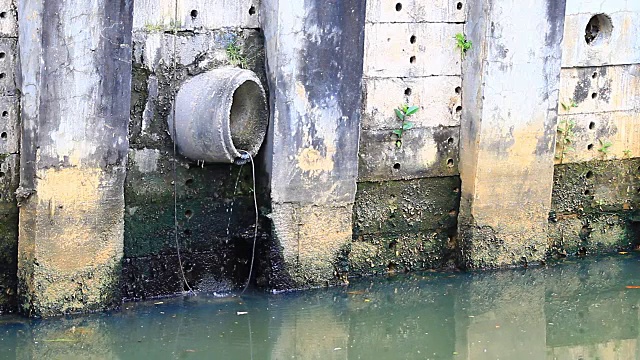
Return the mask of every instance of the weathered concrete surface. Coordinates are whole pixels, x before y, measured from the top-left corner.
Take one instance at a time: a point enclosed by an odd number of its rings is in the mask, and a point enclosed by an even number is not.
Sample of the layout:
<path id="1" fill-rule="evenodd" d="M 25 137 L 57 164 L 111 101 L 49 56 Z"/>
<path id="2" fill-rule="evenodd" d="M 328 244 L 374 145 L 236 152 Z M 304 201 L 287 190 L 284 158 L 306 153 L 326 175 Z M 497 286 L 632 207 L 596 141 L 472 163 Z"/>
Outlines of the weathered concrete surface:
<path id="1" fill-rule="evenodd" d="M 465 21 L 465 1 L 457 1 L 439 0 L 433 1 L 407 0 L 403 1 L 391 0 L 368 0 L 367 4 L 366 21 L 372 23 L 412 23 L 427 22 L 450 23 L 461 23 Z"/>
<path id="2" fill-rule="evenodd" d="M 4 13 L 4 16 L 0 17 L 0 37 L 11 37 L 16 38 L 18 34 L 17 8 L 15 0 L 0 0 L 0 13 Z"/>
<path id="3" fill-rule="evenodd" d="M 359 181 L 369 181 L 411 179 L 427 177 L 450 176 L 458 175 L 458 151 L 459 127 L 446 127 L 420 128 L 416 127 L 406 132 L 403 136 L 401 149 L 396 146 L 396 139 L 390 130 L 367 131 L 362 133 L 359 160 Z"/>
<path id="4" fill-rule="evenodd" d="M 640 242 L 637 232 L 640 212 L 640 159 L 596 161 L 555 166 L 554 184 L 549 226 L 549 249 L 547 253 L 551 256 L 584 255 L 634 249 Z"/>
<path id="5" fill-rule="evenodd" d="M 411 271 L 455 265 L 454 252 L 456 245 L 457 220 L 460 190 L 459 177 L 449 177 L 427 178 L 405 181 L 367 182 L 359 182 L 354 211 L 354 238 L 348 250 L 349 275 L 362 275 L 398 271 Z M 447 263 L 452 259 L 452 264 Z"/>
<path id="6" fill-rule="evenodd" d="M 575 67 L 609 65 L 640 64 L 640 41 L 637 35 L 640 31 L 640 2 L 623 0 L 595 1 L 573 0 L 566 0 L 566 17 L 564 31 L 564 37 L 562 67 Z M 587 43 L 585 39 L 585 29 L 591 17 L 598 14 L 604 14 L 610 21 L 610 31 L 607 31 L 606 26 L 600 23 L 600 30 L 591 44 Z"/>
<path id="7" fill-rule="evenodd" d="M 18 186 L 19 178 L 19 160 L 17 154 L 11 154 L 3 153 L 0 162 L 0 315 L 4 313 L 16 311 L 17 301 L 16 295 L 17 287 L 17 263 L 18 241 L 18 209 L 16 205 L 15 190 Z M 17 137 L 19 133 L 14 133 L 10 135 Z"/>
<path id="8" fill-rule="evenodd" d="M 120 303 L 118 287 L 123 245 L 124 182 L 128 145 L 127 132 L 130 98 L 132 1 L 106 0 L 95 3 L 63 3 L 56 1 L 20 2 L 19 13 L 31 15 L 20 17 L 20 38 L 22 113 L 21 175 L 18 193 L 20 202 L 19 289 L 21 311 L 32 316 L 47 316 L 73 312 L 103 309 Z"/>
<path id="9" fill-rule="evenodd" d="M 419 111 L 411 116 L 411 120 L 417 128 L 444 126 L 451 127 L 460 125 L 461 101 L 461 78 L 457 76 L 433 76 L 435 77 L 367 78 L 364 82 L 364 109 L 362 121 L 362 130 L 390 130 L 398 128 L 399 120 L 393 110 L 403 103 L 419 106 Z"/>
<path id="10" fill-rule="evenodd" d="M 10 0 L 0 1 L 0 314 L 14 311 L 16 307 L 18 230 L 18 209 L 16 205 L 15 191 L 19 181 L 19 142 L 20 138 L 19 119 L 19 99 L 16 95 L 16 72 L 18 52 L 17 45 L 17 23 L 15 2 Z"/>
<path id="11" fill-rule="evenodd" d="M 171 29 L 176 25 L 181 29 L 203 29 L 240 28 L 259 28 L 259 6 L 260 0 L 136 0 L 134 6 L 134 14 L 133 27 L 137 30 Z M 174 20 L 177 9 L 177 22 Z"/>
<path id="12" fill-rule="evenodd" d="M 359 154 L 359 181 L 371 181 L 420 178 L 430 176 L 446 176 L 457 175 L 459 129 L 461 108 L 461 78 L 457 76 L 433 76 L 435 77 L 381 78 L 366 78 L 364 86 L 364 107 Z M 418 112 L 409 118 L 414 127 L 406 132 L 403 137 L 403 147 L 396 147 L 397 136 L 393 134 L 393 130 L 402 127 L 402 121 L 397 118 L 394 110 L 403 104 L 420 106 Z M 426 63 L 430 67 L 430 59 L 420 59 Z M 375 47 L 377 43 L 370 42 L 368 46 Z"/>
<path id="13" fill-rule="evenodd" d="M 608 159 L 625 159 L 640 156 L 640 116 L 640 64 L 630 65 L 586 67 L 561 69 L 560 111 L 556 152 L 556 163 L 567 163 Z"/>
<path id="14" fill-rule="evenodd" d="M 364 67 L 364 73 L 366 77 L 412 77 L 442 75 L 460 75 L 460 50 L 455 47 L 455 34 L 463 32 L 463 24 L 427 23 L 377 23 L 373 24 L 369 23 L 366 26 L 366 33 Z"/>
<path id="15" fill-rule="evenodd" d="M 141 299 L 183 292 L 186 287 L 181 277 L 174 234 L 173 199 L 173 144 L 169 135 L 167 120 L 171 110 L 174 91 L 186 80 L 215 68 L 242 66 L 257 73 L 265 88 L 263 41 L 259 31 L 243 29 L 217 30 L 193 32 L 180 32 L 177 37 L 161 30 L 142 30 L 134 32 L 134 67 L 133 72 L 129 162 L 125 188 L 126 211 L 122 292 L 125 299 Z M 194 290 L 225 292 L 244 285 L 248 275 L 254 226 L 251 168 L 227 164 L 213 164 L 191 161 L 178 154 L 176 165 L 178 224 L 178 238 L 186 280 Z M 260 222 L 256 256 L 258 260 L 267 258 L 262 249 L 267 243 L 263 237 L 270 227 Z M 225 50 L 232 44 L 246 60 L 242 64 L 234 63 Z M 266 284 L 260 263 L 256 263 L 254 269 L 255 281 Z M 267 192 L 260 186 L 256 191 L 261 198 Z M 258 160 L 258 180 L 262 176 Z M 172 65 L 174 58 L 176 62 L 175 77 Z M 259 197 L 259 207 L 265 203 Z M 172 49 L 176 40 L 175 57 Z"/>
<path id="16" fill-rule="evenodd" d="M 178 238 L 186 279 L 194 290 L 224 292 L 243 285 L 247 280 L 254 226 L 252 189 L 250 168 L 219 164 L 200 167 L 179 159 L 176 176 L 177 184 Z M 180 273 L 174 236 L 172 155 L 169 151 L 153 149 L 130 150 L 128 172 L 125 187 L 126 210 L 125 215 L 125 239 L 122 289 L 124 299 L 141 299 L 179 293 L 186 288 Z M 266 231 L 260 225 L 260 232 Z M 261 237 L 259 245 L 265 242 Z M 263 256 L 260 250 L 256 255 Z M 239 180 L 237 188 L 234 183 Z"/>
<path id="17" fill-rule="evenodd" d="M 460 210 L 461 251 L 465 265 L 469 267 L 495 267 L 541 260 L 544 256 L 547 243 L 546 229 L 553 182 L 553 164 L 559 82 L 562 33 L 564 17 L 564 1 L 539 0 L 530 2 L 525 8 L 518 1 L 501 1 L 485 0 L 470 3 L 466 34 L 473 44 L 466 56 L 464 64 L 463 99 L 459 168 L 462 180 L 462 196 Z"/>
<path id="18" fill-rule="evenodd" d="M 640 44 L 636 35 L 640 25 L 640 3 L 623 1 L 592 2 L 568 0 L 564 37 L 560 92 L 560 102 L 556 146 L 556 165 L 554 179 L 553 200 L 549 226 L 549 255 L 559 257 L 634 249 L 639 241 L 638 200 L 638 162 L 636 158 L 640 155 L 640 126 L 638 114 L 640 110 L 640 60 L 638 56 Z M 591 28 L 589 39 L 585 37 L 589 21 L 594 15 L 599 18 L 598 28 Z"/>
<path id="19" fill-rule="evenodd" d="M 365 2 L 355 0 L 339 1 L 307 0 L 299 3 L 282 0 L 262 1 L 262 22 L 265 39 L 269 83 L 271 92 L 271 125 L 266 152 L 271 188 L 273 231 L 285 264 L 285 271 L 290 277 L 290 286 L 324 285 L 335 280 L 334 265 L 339 255 L 339 249 L 351 241 L 351 226 L 352 206 L 356 192 L 357 158 L 360 118 Z"/>

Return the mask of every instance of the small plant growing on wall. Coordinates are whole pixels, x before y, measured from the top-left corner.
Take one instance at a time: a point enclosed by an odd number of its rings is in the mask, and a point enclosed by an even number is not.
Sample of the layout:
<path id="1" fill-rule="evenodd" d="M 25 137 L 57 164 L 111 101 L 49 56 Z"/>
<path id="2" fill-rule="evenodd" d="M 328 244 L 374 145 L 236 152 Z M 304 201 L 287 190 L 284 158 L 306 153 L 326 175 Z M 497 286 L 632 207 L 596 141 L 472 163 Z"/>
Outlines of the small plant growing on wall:
<path id="1" fill-rule="evenodd" d="M 600 147 L 598 150 L 598 152 L 600 152 L 603 157 L 605 157 L 609 155 L 610 148 L 612 145 L 611 141 L 599 139 Z"/>
<path id="2" fill-rule="evenodd" d="M 397 136 L 395 144 L 398 149 L 402 146 L 403 136 L 404 132 L 413 128 L 414 123 L 409 121 L 409 117 L 413 115 L 418 111 L 419 107 L 417 106 L 408 106 L 408 104 L 405 104 L 394 110 L 398 119 L 402 121 L 401 128 L 393 130 L 393 134 Z"/>
<path id="3" fill-rule="evenodd" d="M 467 40 L 466 36 L 462 33 L 457 33 L 455 36 L 457 49 L 460 49 L 463 59 L 465 55 L 468 50 L 471 49 L 472 45 L 471 41 Z"/>
<path id="4" fill-rule="evenodd" d="M 630 149 L 626 149 L 624 150 L 623 151 L 624 157 L 627 158 L 631 158 L 632 153 Z"/>
<path id="5" fill-rule="evenodd" d="M 556 143 L 558 148 L 560 149 L 560 154 L 556 155 L 556 159 L 563 161 L 565 155 L 570 151 L 575 151 L 573 144 L 575 135 L 574 131 L 576 124 L 573 119 L 562 119 L 558 124 L 557 130 L 558 134 Z"/>
<path id="6" fill-rule="evenodd" d="M 567 103 L 563 102 L 561 102 L 561 105 L 564 111 L 570 111 L 572 107 L 573 108 L 577 108 L 578 106 L 573 99 L 570 99 Z"/>
<path id="7" fill-rule="evenodd" d="M 233 66 L 238 66 L 241 68 L 246 69 L 248 66 L 247 58 L 242 53 L 241 49 L 237 44 L 235 40 L 227 44 L 226 50 L 226 54 L 229 61 Z"/>

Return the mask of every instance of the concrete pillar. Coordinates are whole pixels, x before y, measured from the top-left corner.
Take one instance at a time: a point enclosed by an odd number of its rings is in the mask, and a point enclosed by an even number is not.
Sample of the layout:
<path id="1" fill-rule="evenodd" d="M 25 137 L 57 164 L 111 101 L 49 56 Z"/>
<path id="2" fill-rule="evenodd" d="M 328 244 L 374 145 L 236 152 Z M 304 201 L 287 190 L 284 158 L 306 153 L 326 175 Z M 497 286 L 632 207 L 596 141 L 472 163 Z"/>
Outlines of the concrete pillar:
<path id="1" fill-rule="evenodd" d="M 547 242 L 546 227 L 551 202 L 558 95 L 565 1 L 535 0 L 525 2 L 514 0 L 476 0 L 468 3 L 466 35 L 473 45 L 466 54 L 463 67 L 463 109 L 461 131 L 460 169 L 462 184 L 462 195 L 459 230 L 461 235 L 463 261 L 470 267 L 493 267 L 540 260 L 544 257 Z"/>
<path id="2" fill-rule="evenodd" d="M 19 292 L 22 312 L 32 316 L 48 316 L 65 313 L 104 309 L 119 302 L 119 285 L 120 263 L 123 251 L 123 218 L 124 202 L 123 189 L 128 143 L 127 136 L 130 100 L 132 0 L 67 1 L 19 1 L 19 41 L 21 64 L 22 113 L 21 173 L 20 186 L 17 192 L 20 210 L 18 262 Z"/>
<path id="3" fill-rule="evenodd" d="M 352 209 L 356 191 L 358 142 L 359 136 L 365 3 L 358 0 L 307 0 L 303 1 L 267 0 L 262 2 L 261 20 L 264 32 L 271 107 L 271 125 L 267 140 L 267 167 L 270 177 L 274 234 L 279 247 L 278 251 L 283 257 L 286 279 L 272 286 L 279 287 L 327 284 L 335 278 L 334 264 L 341 249 L 351 241 L 352 227 Z"/>

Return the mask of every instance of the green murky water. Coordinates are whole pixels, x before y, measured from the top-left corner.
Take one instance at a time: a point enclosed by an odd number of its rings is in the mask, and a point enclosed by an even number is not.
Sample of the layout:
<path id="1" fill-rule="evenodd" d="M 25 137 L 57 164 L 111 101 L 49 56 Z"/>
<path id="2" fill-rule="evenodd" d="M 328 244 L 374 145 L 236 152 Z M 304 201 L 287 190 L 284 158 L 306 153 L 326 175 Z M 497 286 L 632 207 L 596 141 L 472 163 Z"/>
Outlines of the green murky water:
<path id="1" fill-rule="evenodd" d="M 640 359 L 640 289 L 626 287 L 640 284 L 640 255 L 619 255 L 608 258 L 569 261 L 545 268 L 462 274 L 425 273 L 406 276 L 402 275 L 356 281 L 347 287 L 276 295 L 254 294 L 236 298 L 218 298 L 202 295 L 145 303 L 127 304 L 121 312 L 43 321 L 27 321 L 13 317 L 0 317 L 0 358 L 41 359 L 402 359 Z"/>

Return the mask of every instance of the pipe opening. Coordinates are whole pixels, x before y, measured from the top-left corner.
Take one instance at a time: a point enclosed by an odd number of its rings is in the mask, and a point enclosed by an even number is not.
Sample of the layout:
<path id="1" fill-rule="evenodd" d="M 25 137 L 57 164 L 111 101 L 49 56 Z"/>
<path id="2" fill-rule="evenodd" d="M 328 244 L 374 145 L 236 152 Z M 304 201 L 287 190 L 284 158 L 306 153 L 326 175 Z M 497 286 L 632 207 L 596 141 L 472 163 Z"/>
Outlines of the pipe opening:
<path id="1" fill-rule="evenodd" d="M 223 68 L 209 71 L 195 76 L 184 83 L 177 93 L 174 103 L 175 123 L 172 116 L 168 117 L 169 129 L 175 125 L 175 141 L 179 152 L 184 156 L 194 161 L 204 161 L 208 163 L 230 163 L 243 164 L 256 155 L 264 139 L 268 125 L 268 113 L 265 93 L 259 79 L 252 71 L 235 68 Z"/>
<path id="2" fill-rule="evenodd" d="M 234 91 L 232 101 L 229 118 L 229 124 L 232 141 L 236 149 L 240 150 L 244 150 L 252 154 L 257 153 L 267 129 L 267 122 L 262 120 L 267 116 L 264 102 L 255 100 L 262 98 L 263 91 L 254 81 L 245 81 Z"/>

